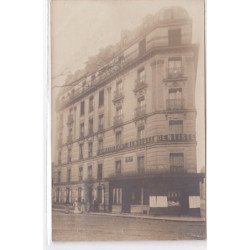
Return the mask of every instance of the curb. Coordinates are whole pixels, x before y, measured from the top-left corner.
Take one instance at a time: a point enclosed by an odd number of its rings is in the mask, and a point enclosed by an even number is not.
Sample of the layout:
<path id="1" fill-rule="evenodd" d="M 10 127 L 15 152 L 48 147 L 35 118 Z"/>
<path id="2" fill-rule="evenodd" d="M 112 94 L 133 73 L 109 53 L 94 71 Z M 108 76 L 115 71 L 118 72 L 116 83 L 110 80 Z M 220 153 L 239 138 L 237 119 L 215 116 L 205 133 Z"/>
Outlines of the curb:
<path id="1" fill-rule="evenodd" d="M 68 214 L 65 210 L 57 209 L 52 209 L 53 211 L 63 213 L 65 214 L 84 215 L 82 214 L 89 215 L 105 216 L 116 217 L 131 218 L 140 219 L 159 220 L 165 221 L 184 222 L 205 222 L 205 218 L 195 217 L 166 217 L 148 216 L 132 215 L 124 214 L 106 213 L 98 213 L 92 212 L 79 214 L 75 214 L 71 211 L 68 212 Z"/>

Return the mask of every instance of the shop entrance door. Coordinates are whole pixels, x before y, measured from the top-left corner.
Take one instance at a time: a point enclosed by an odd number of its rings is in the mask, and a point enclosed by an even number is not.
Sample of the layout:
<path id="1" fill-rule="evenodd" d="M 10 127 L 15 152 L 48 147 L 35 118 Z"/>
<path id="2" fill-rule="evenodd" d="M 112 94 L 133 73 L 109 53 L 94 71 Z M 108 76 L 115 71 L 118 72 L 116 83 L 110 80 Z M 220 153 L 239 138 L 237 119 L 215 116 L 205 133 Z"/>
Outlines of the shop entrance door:
<path id="1" fill-rule="evenodd" d="M 131 191 L 129 187 L 124 187 L 122 190 L 123 194 L 122 203 L 122 212 L 126 213 L 130 213 L 131 209 L 130 211 L 131 199 Z"/>

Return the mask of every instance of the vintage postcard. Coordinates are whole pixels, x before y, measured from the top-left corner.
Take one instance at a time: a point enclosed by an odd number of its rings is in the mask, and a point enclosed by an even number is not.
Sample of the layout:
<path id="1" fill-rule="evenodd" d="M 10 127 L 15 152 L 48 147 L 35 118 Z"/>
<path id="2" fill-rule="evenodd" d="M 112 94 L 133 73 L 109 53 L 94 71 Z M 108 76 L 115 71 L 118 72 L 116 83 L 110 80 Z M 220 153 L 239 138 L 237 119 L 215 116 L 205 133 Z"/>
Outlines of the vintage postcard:
<path id="1" fill-rule="evenodd" d="M 205 168 L 205 91 L 204 0 L 109 0 L 101 1 L 79 0 L 50 0 L 51 53 L 51 115 L 52 181 L 51 195 L 52 241 L 102 241 L 149 240 L 206 240 Z"/>

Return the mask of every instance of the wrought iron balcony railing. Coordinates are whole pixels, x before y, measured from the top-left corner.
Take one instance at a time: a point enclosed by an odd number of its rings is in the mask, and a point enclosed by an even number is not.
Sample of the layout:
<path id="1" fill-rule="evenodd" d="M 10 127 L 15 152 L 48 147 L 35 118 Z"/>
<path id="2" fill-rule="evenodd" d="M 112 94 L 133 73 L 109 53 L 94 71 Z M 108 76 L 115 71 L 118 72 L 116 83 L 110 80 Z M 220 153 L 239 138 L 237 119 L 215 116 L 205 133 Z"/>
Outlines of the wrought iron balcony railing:
<path id="1" fill-rule="evenodd" d="M 134 90 L 136 92 L 147 87 L 146 81 L 144 80 L 135 79 L 137 80 L 135 81 L 136 83 Z"/>
<path id="2" fill-rule="evenodd" d="M 146 105 L 142 105 L 144 106 L 140 106 L 135 109 L 135 118 L 139 118 L 144 116 L 146 113 Z"/>
<path id="3" fill-rule="evenodd" d="M 124 96 L 123 89 L 117 89 L 114 91 L 114 95 L 113 102 L 121 99 L 125 97 Z"/>
<path id="4" fill-rule="evenodd" d="M 166 109 L 169 110 L 181 110 L 185 108 L 185 100 L 183 99 L 168 99 L 166 102 Z"/>

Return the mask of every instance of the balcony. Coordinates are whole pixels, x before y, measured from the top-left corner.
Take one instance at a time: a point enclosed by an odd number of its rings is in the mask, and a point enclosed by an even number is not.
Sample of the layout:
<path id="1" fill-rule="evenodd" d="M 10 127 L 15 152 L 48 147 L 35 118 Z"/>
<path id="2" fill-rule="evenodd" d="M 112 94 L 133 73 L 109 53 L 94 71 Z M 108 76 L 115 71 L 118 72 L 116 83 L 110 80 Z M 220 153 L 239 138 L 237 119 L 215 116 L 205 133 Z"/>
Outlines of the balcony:
<path id="1" fill-rule="evenodd" d="M 121 125 L 123 122 L 123 115 L 117 115 L 114 117 L 113 124 L 115 127 Z"/>
<path id="2" fill-rule="evenodd" d="M 68 127 L 70 125 L 74 122 L 73 118 L 73 114 L 69 114 L 71 115 L 68 115 L 67 122 Z"/>
<path id="3" fill-rule="evenodd" d="M 147 87 L 147 85 L 145 81 L 142 81 L 138 79 L 134 82 L 136 82 L 135 89 L 134 87 L 134 92 L 140 91 L 141 90 Z"/>
<path id="4" fill-rule="evenodd" d="M 185 107 L 185 100 L 183 99 L 168 99 L 166 102 L 166 110 L 172 111 L 179 110 L 183 110 Z"/>
<path id="5" fill-rule="evenodd" d="M 135 119 L 141 118 L 142 117 L 146 115 L 146 105 L 142 105 L 144 106 L 140 106 L 135 109 Z"/>
<path id="6" fill-rule="evenodd" d="M 73 141 L 73 136 L 72 135 L 68 135 L 67 138 L 67 143 L 72 143 Z"/>
<path id="7" fill-rule="evenodd" d="M 124 96 L 123 89 L 117 89 L 114 91 L 114 95 L 113 102 L 115 102 L 123 98 L 124 98 Z"/>

